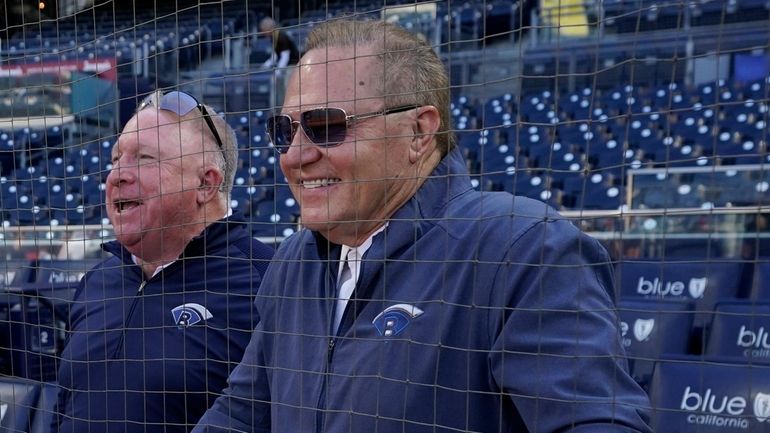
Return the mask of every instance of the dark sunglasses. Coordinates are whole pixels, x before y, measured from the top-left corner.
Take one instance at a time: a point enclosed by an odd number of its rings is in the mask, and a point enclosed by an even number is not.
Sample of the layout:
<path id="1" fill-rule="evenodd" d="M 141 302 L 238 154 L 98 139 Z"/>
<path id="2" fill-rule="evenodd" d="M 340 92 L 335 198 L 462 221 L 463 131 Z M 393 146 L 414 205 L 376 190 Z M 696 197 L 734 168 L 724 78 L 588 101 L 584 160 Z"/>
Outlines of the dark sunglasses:
<path id="1" fill-rule="evenodd" d="M 268 136 L 276 150 L 282 154 L 287 153 L 300 125 L 309 140 L 320 147 L 331 147 L 341 144 L 345 139 L 351 125 L 355 121 L 407 111 L 419 107 L 419 105 L 404 105 L 374 112 L 352 115 L 348 115 L 344 109 L 331 107 L 311 109 L 300 113 L 300 120 L 293 120 L 291 116 L 285 114 L 275 115 L 267 119 L 266 129 Z"/>
<path id="2" fill-rule="evenodd" d="M 159 101 L 155 100 L 156 93 L 153 93 L 143 100 L 137 111 L 142 109 L 149 105 L 154 105 L 160 109 L 170 111 L 181 117 L 186 115 L 196 108 L 201 112 L 203 118 L 215 139 L 218 146 L 224 151 L 223 143 L 209 114 L 205 107 L 193 96 L 181 91 L 173 91 L 162 94 Z"/>

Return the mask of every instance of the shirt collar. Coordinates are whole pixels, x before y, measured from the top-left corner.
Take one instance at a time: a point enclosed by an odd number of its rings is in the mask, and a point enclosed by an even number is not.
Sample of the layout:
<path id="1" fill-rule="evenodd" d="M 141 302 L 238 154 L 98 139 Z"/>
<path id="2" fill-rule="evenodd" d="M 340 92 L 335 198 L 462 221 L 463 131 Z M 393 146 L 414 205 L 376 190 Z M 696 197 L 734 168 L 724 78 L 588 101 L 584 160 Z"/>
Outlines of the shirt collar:
<path id="1" fill-rule="evenodd" d="M 385 230 L 388 225 L 387 220 L 381 227 L 374 232 L 358 247 L 352 247 L 345 245 L 341 245 L 340 260 L 340 264 L 338 272 L 338 277 L 340 275 L 344 261 L 349 258 L 349 253 L 353 250 L 352 257 L 349 259 L 354 262 L 351 265 L 351 271 L 357 281 L 358 271 L 360 268 L 360 261 L 364 255 L 369 249 L 372 246 L 374 237 Z"/>

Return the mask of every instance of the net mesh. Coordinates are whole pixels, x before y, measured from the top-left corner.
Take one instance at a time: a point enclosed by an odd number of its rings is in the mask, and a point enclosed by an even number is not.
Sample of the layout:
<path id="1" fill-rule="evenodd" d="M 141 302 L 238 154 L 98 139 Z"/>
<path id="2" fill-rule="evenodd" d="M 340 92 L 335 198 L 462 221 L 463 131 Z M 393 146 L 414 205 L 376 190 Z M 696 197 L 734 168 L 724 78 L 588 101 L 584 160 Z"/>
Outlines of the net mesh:
<path id="1" fill-rule="evenodd" d="M 290 71 L 279 64 L 287 39 L 303 54 L 307 34 L 319 24 L 342 17 L 391 21 L 424 38 L 438 54 L 449 74 L 452 128 L 475 191 L 505 191 L 543 201 L 606 247 L 610 258 L 582 264 L 525 261 L 515 263 L 547 274 L 554 269 L 609 266 L 613 269 L 612 308 L 631 375 L 650 397 L 653 429 L 660 432 L 765 431 L 770 413 L 770 285 L 764 278 L 770 269 L 767 130 L 770 84 L 770 4 L 765 0 L 570 0 L 454 2 L 264 2 L 254 1 L 164 2 L 4 1 L 0 9 L 0 234 L 2 301 L 0 305 L 0 424 L 16 431 L 39 431 L 61 415 L 74 421 L 89 417 L 84 410 L 65 413 L 56 396 L 79 391 L 81 404 L 114 417 L 94 420 L 100 425 L 162 427 L 158 413 L 186 412 L 168 425 L 193 426 L 200 414 L 172 407 L 197 404 L 206 408 L 222 390 L 227 373 L 237 364 L 256 321 L 253 291 L 238 292 L 230 280 L 259 281 L 263 265 L 243 267 L 249 255 L 218 254 L 176 261 L 182 276 L 147 280 L 158 292 L 141 293 L 146 279 L 133 274 L 130 258 L 122 260 L 99 247 L 116 236 L 105 206 L 116 141 L 144 97 L 154 90 L 182 89 L 216 111 L 234 131 L 237 157 L 229 206 L 246 220 L 249 235 L 275 248 L 301 230 L 300 209 L 265 130 L 268 117 L 281 110 Z M 398 362 L 415 371 L 440 348 L 431 377 L 384 377 L 382 382 L 367 382 L 386 370 L 352 369 L 342 375 L 351 381 L 384 387 L 397 382 L 400 412 L 356 405 L 356 401 L 277 400 L 275 412 L 323 407 L 324 417 L 298 420 L 303 428 L 336 419 L 333 414 L 346 413 L 351 420 L 385 419 L 410 428 L 474 430 L 476 390 L 471 371 L 483 347 L 443 347 L 441 340 L 406 339 Z M 482 275 L 488 265 L 481 254 L 455 262 L 451 253 L 429 259 L 416 252 L 409 263 L 416 282 L 435 276 L 430 300 L 474 324 L 464 333 L 480 332 L 473 311 L 478 305 L 511 316 L 524 315 L 522 326 L 536 327 L 561 308 L 542 301 L 534 311 L 523 311 L 499 293 L 490 306 L 471 295 L 487 289 L 479 276 L 465 298 L 443 297 L 454 288 L 452 265 Z M 109 359 L 121 360 L 122 369 L 103 385 L 118 394 L 165 393 L 167 406 L 138 408 L 138 417 L 107 396 L 75 389 L 78 374 L 103 367 Z M 420 418 L 407 405 L 409 392 L 434 391 L 431 411 L 441 412 L 438 389 L 460 393 L 466 426 L 446 426 L 431 412 Z M 515 401 L 522 417 L 547 426 L 549 394 L 497 388 L 498 405 Z M 300 317 L 268 317 L 275 331 L 308 352 L 316 348 L 301 338 L 328 343 L 329 329 L 308 329 Z M 281 355 L 273 359 L 271 374 L 295 373 L 297 382 L 331 374 L 320 365 L 303 365 Z M 298 312 L 315 299 L 305 286 L 257 298 L 257 305 L 295 305 Z M 502 358 L 568 356 L 585 359 L 577 343 L 565 354 L 498 348 Z M 81 353 L 63 350 L 68 340 L 88 341 L 96 326 L 112 327 L 108 337 Z M 176 368 L 197 369 L 190 387 L 157 379 Z M 314 262 L 283 256 L 292 281 L 312 271 Z M 228 320 L 208 323 L 193 337 L 194 324 L 207 322 L 214 299 L 227 306 Z M 397 276 L 376 299 L 381 311 L 397 300 Z M 96 267 L 90 293 L 76 292 L 86 272 Z M 353 333 L 347 346 L 363 348 L 373 337 Z M 170 333 L 189 335 L 192 349 L 178 348 Z M 195 293 L 176 302 L 163 297 L 183 287 Z M 449 371 L 438 359 L 458 361 L 460 371 Z M 266 16 L 275 20 L 273 33 L 260 29 Z M 441 238 L 441 249 L 467 248 Z M 147 344 L 160 349 L 148 360 Z M 522 374 L 548 377 L 549 372 L 533 371 Z M 366 308 L 356 300 L 348 309 Z M 247 241 L 239 251 L 254 251 Z M 504 416 L 493 428 L 504 429 Z M 88 317 L 106 316 L 97 324 Z"/>

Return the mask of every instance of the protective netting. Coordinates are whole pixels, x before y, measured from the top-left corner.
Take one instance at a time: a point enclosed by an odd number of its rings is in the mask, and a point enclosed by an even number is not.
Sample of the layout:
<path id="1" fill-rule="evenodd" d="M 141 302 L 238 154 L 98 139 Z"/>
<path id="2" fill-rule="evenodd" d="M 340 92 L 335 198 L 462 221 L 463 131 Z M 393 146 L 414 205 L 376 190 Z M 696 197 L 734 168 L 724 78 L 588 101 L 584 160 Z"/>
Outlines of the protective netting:
<path id="1" fill-rule="evenodd" d="M 185 91 L 218 112 L 236 133 L 238 156 L 229 206 L 244 217 L 251 236 L 275 247 L 300 229 L 300 209 L 279 166 L 279 156 L 265 133 L 266 118 L 280 110 L 291 67 L 283 68 L 276 42 L 259 29 L 264 17 L 272 18 L 278 31 L 304 53 L 305 36 L 320 23 L 342 17 L 390 21 L 424 36 L 449 69 L 452 129 L 476 191 L 506 191 L 544 201 L 607 247 L 614 274 L 614 305 L 631 375 L 651 396 L 653 428 L 659 433 L 768 431 L 770 423 L 770 279 L 770 226 L 766 208 L 769 188 L 767 136 L 770 83 L 770 4 L 765 0 L 594 0 L 383 2 L 281 2 L 237 1 L 185 2 L 33 2 L 5 0 L 0 8 L 0 248 L 5 260 L 0 263 L 0 425 L 10 431 L 46 431 L 60 407 L 55 405 L 62 350 L 74 329 L 69 310 L 98 300 L 73 299 L 85 272 L 112 256 L 98 247 L 115 237 L 105 206 L 105 193 L 118 135 L 146 95 L 156 89 Z M 104 262 L 99 277 L 124 291 L 135 290 L 120 262 Z M 413 273 L 447 279 L 454 272 L 414 254 Z M 118 320 L 117 334 L 142 338 L 142 326 L 162 328 L 166 325 L 143 317 L 138 325 Z M 159 313 L 175 320 L 175 331 L 191 312 L 205 318 L 208 310 L 183 311 L 164 304 Z M 445 428 L 430 415 L 416 424 L 403 409 L 404 430 Z M 341 403 L 327 405 L 328 413 L 350 412 L 350 417 L 379 415 Z M 275 331 L 320 337 L 326 332 L 281 325 Z M 412 386 L 441 388 L 442 365 L 436 360 L 436 376 Z M 123 391 L 142 392 L 131 382 L 153 382 L 146 377 L 130 377 L 125 369 Z M 224 330 L 225 338 L 250 333 L 253 322 Z M 474 358 L 474 347 L 452 347 L 449 357 Z M 139 426 L 123 406 L 116 414 L 130 430 Z M 169 387 L 167 400 L 183 399 L 187 388 Z M 480 256 L 456 266 L 473 266 L 476 273 L 486 265 Z M 316 367 L 287 364 L 284 368 L 310 375 Z M 228 289 L 229 283 L 210 288 L 202 276 L 200 293 Z M 421 345 L 440 346 L 442 341 L 412 341 L 415 358 Z M 491 310 L 507 311 L 510 300 L 501 296 Z M 118 304 L 127 309 L 138 301 L 121 293 Z M 276 303 L 300 302 L 306 294 L 290 294 Z M 141 362 L 118 350 L 113 354 L 124 363 Z M 457 392 L 471 395 L 470 384 L 453 382 Z M 108 343 L 97 356 L 99 366 L 112 352 Z M 538 262 L 542 269 L 583 265 Z M 147 363 L 144 376 L 167 367 Z M 210 362 L 236 365 L 228 354 Z M 412 384 L 409 374 L 388 381 Z M 432 301 L 451 304 L 440 292 Z M 446 241 L 446 250 L 467 247 Z M 382 374 L 361 367 L 361 376 Z M 287 399 L 285 405 L 316 405 Z M 463 370 L 458 381 L 472 377 Z M 95 330 L 80 328 L 81 336 Z"/>

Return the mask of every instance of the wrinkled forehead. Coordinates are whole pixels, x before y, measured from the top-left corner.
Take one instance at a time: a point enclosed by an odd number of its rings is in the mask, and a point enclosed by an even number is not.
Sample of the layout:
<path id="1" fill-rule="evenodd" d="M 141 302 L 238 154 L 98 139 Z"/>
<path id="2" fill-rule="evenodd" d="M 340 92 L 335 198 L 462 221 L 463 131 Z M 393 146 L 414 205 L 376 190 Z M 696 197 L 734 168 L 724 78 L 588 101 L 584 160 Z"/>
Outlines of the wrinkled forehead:
<path id="1" fill-rule="evenodd" d="M 296 111 L 323 106 L 337 106 L 350 109 L 359 104 L 370 105 L 377 105 L 382 98 L 383 74 L 381 62 L 371 49 L 358 47 L 330 47 L 310 50 L 302 58 L 298 66 L 290 78 L 284 103 L 284 111 Z"/>
<path id="2" fill-rule="evenodd" d="M 153 106 L 149 105 L 139 110 L 128 122 L 121 133 L 132 132 L 137 132 L 148 129 L 171 126 L 170 130 L 180 130 L 180 117 L 171 111 L 165 110 L 160 110 Z"/>
<path id="3" fill-rule="evenodd" d="M 184 132 L 183 123 L 178 116 L 165 110 L 158 110 L 153 107 L 148 107 L 135 114 L 126 124 L 113 148 L 113 155 L 118 151 L 126 151 L 129 146 L 137 150 L 178 154 L 182 153 L 182 148 L 185 141 L 181 136 Z"/>

